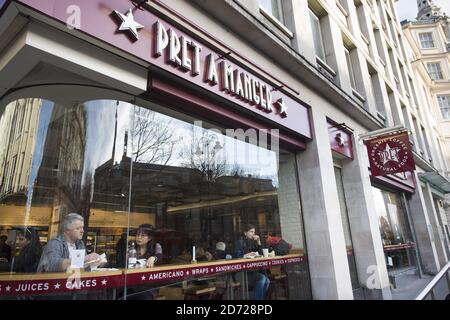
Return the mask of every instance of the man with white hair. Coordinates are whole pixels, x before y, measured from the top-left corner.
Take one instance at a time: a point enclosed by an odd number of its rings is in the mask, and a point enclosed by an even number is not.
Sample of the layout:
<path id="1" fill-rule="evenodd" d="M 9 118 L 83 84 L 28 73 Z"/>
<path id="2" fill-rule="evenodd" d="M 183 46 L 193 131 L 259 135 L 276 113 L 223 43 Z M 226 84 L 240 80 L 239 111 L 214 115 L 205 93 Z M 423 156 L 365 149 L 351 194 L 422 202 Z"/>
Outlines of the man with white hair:
<path id="1" fill-rule="evenodd" d="M 55 238 L 50 240 L 44 248 L 38 267 L 37 272 L 64 272 L 71 266 L 70 251 L 77 249 L 85 249 L 85 246 L 82 240 L 84 232 L 84 218 L 80 215 L 76 213 L 70 213 L 64 217 L 63 224 L 63 234 Z M 92 253 L 85 256 L 84 263 L 100 259 L 100 256 L 96 253 Z"/>

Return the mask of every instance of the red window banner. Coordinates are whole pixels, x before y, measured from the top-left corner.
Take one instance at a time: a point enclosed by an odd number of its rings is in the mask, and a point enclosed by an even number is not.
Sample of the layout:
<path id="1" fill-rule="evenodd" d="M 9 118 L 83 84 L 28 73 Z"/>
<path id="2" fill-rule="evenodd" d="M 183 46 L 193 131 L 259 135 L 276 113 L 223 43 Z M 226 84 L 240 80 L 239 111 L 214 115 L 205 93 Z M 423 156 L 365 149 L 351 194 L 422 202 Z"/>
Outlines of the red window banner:
<path id="1" fill-rule="evenodd" d="M 379 137 L 366 141 L 366 145 L 368 153 L 371 172 L 372 176 L 382 176 L 402 172 L 415 171 L 415 165 L 411 145 L 409 139 L 408 132 L 400 133 Z"/>
<path id="2" fill-rule="evenodd" d="M 146 269 L 141 269 L 121 270 L 105 272 L 84 272 L 80 275 L 62 273 L 58 274 L 6 274 L 0 275 L 0 297 L 5 296 L 21 296 L 53 294 L 74 293 L 85 291 L 112 288 L 119 288 L 125 285 L 125 275 L 127 278 L 126 286 L 130 286 L 187 280 L 191 280 L 207 276 L 213 276 L 236 272 L 266 269 L 277 266 L 293 264 L 297 264 L 306 261 L 306 256 L 301 256 L 297 254 L 293 254 L 280 257 L 247 259 L 214 261 L 214 262 L 185 265 L 164 266 Z"/>

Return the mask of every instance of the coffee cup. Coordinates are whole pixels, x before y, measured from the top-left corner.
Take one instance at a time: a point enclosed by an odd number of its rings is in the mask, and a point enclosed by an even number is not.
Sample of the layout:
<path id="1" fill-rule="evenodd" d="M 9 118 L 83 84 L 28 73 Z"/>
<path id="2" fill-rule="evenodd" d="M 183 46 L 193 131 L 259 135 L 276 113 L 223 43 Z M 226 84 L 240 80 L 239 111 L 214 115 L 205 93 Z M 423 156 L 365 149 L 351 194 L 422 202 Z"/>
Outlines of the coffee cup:
<path id="1" fill-rule="evenodd" d="M 269 253 L 269 249 L 267 248 L 263 248 L 262 251 L 264 257 L 268 257 Z"/>

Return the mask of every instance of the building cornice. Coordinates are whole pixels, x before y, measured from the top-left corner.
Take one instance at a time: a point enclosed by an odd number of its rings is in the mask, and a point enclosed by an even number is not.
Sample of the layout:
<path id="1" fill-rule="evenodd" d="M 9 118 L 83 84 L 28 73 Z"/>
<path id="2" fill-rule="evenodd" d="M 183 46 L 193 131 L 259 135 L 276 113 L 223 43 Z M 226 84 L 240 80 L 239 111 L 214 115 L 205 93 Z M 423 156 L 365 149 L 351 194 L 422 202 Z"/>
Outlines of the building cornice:
<path id="1" fill-rule="evenodd" d="M 251 12 L 234 1 L 230 0 L 217 2 L 209 1 L 193 0 L 197 5 L 208 13 L 212 15 L 225 26 L 251 43 L 258 51 L 277 62 L 279 66 L 288 72 L 303 84 L 315 92 L 320 93 L 321 97 L 325 99 L 367 128 L 373 130 L 379 129 L 383 127 L 382 123 L 372 114 L 359 105 L 356 99 L 346 92 L 339 86 L 320 73 L 316 66 L 309 61 L 298 52 L 289 44 L 284 41 L 273 32 Z"/>

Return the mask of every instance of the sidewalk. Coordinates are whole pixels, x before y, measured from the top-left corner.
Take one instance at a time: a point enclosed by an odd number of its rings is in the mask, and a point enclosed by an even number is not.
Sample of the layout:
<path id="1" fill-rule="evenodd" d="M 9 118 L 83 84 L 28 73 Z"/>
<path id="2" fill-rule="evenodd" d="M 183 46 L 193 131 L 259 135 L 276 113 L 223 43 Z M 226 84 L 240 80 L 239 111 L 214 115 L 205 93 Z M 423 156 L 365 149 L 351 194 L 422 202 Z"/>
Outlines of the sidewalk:
<path id="1" fill-rule="evenodd" d="M 433 278 L 433 276 L 428 275 L 424 275 L 424 277 L 413 282 L 409 285 L 396 289 L 391 289 L 392 295 L 392 300 L 414 300 L 416 296 L 420 293 Z M 435 296 L 437 300 L 443 300 L 448 293 L 448 288 L 445 276 L 437 285 L 434 290 Z M 430 295 L 427 299 L 431 299 Z"/>

